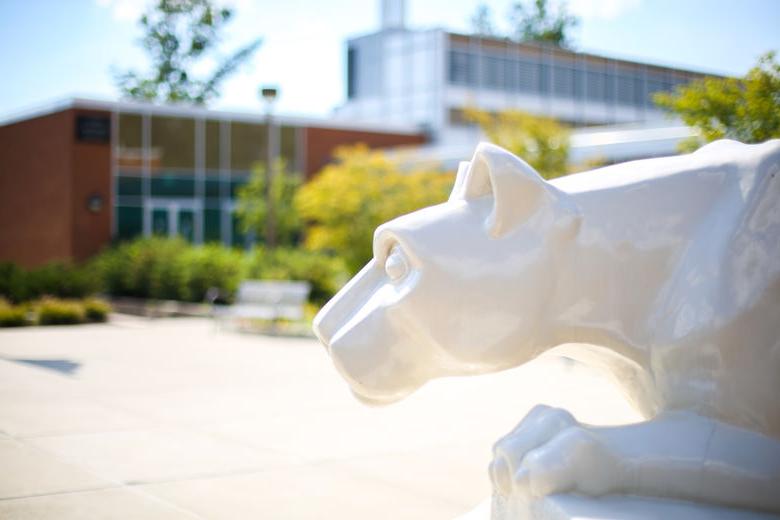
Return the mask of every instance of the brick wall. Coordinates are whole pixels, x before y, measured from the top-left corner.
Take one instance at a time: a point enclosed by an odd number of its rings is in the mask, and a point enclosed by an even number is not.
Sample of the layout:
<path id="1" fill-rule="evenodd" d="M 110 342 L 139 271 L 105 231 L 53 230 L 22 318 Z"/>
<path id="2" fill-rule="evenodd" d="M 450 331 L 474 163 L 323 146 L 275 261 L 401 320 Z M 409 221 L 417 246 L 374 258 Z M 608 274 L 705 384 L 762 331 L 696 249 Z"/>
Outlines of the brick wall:
<path id="1" fill-rule="evenodd" d="M 76 143 L 76 109 L 59 112 L 0 127 L 0 261 L 12 261 L 28 267 L 32 267 L 54 260 L 82 260 L 95 252 L 110 239 L 110 143 Z M 96 214 L 90 213 L 86 206 L 86 199 L 90 193 L 100 193 L 104 201 L 102 210 Z"/>

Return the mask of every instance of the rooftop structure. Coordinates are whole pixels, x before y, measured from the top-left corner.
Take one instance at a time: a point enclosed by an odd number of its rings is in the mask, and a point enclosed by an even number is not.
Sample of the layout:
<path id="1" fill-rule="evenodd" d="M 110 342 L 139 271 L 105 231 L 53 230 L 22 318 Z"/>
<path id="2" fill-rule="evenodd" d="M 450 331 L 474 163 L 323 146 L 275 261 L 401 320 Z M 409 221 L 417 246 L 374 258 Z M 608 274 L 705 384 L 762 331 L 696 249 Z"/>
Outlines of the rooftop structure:
<path id="1" fill-rule="evenodd" d="M 454 33 L 442 29 L 412 30 L 396 22 L 390 25 L 384 22 L 380 31 L 347 40 L 347 101 L 335 111 L 339 119 L 353 121 L 378 121 L 417 126 L 429 134 L 434 142 L 444 145 L 467 143 L 472 146 L 478 138 L 475 128 L 464 119 L 464 109 L 471 107 L 491 112 L 516 109 L 557 119 L 574 127 L 637 124 L 658 127 L 664 125 L 664 114 L 652 101 L 653 93 L 671 91 L 674 87 L 708 75 L 700 72 L 574 51 L 552 45 Z M 382 5 L 401 3 L 387 0 Z"/>

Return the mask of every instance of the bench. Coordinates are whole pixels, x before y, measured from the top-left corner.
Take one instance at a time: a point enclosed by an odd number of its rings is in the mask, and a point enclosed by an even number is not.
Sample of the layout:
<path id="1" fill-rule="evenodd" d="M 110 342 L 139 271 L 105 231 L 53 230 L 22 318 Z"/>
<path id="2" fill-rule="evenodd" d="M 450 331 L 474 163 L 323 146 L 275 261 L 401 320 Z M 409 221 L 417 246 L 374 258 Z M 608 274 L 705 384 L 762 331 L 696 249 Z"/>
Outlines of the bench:
<path id="1" fill-rule="evenodd" d="M 310 290 L 310 283 L 303 281 L 281 281 L 247 280 L 240 284 L 236 294 L 235 303 L 215 311 L 215 317 L 223 319 L 230 319 L 247 320 L 252 319 L 274 321 L 281 319 L 296 321 L 304 318 L 304 305 L 308 298 Z"/>

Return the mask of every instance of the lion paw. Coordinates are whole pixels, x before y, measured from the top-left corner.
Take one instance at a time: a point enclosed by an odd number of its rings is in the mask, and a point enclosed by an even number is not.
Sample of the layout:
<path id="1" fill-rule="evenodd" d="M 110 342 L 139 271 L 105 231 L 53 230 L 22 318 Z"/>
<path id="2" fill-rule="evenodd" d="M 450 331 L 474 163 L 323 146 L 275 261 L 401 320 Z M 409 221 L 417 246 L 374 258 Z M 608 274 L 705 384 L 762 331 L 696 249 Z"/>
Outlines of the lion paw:
<path id="1" fill-rule="evenodd" d="M 497 442 L 493 447 L 494 458 L 490 466 L 490 476 L 496 493 L 502 496 L 528 500 L 556 493 L 575 492 L 597 496 L 610 492 L 619 486 L 619 461 L 598 433 L 578 423 L 570 413 L 564 410 L 541 405 L 534 408 L 512 431 Z"/>

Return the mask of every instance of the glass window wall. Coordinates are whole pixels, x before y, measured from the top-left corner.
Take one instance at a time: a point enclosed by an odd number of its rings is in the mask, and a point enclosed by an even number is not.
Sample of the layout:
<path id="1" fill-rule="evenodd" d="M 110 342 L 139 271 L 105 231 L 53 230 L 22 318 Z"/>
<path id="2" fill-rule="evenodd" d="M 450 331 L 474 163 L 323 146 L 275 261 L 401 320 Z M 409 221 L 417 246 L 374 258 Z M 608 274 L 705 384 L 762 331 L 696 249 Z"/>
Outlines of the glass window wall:
<path id="1" fill-rule="evenodd" d="M 549 56 L 514 55 L 510 53 L 500 54 L 492 51 L 461 47 L 450 50 L 448 56 L 448 79 L 450 84 L 468 87 L 511 92 L 534 93 L 572 99 L 586 99 L 590 101 L 638 107 L 645 107 L 652 104 L 652 94 L 661 91 L 670 91 L 675 85 L 690 81 L 690 74 L 682 73 L 648 71 L 611 61 L 592 61 L 588 58 L 567 60 Z"/>
<path id="2" fill-rule="evenodd" d="M 247 181 L 251 171 L 257 164 L 265 162 L 268 136 L 264 120 L 256 123 L 132 113 L 117 113 L 118 135 L 114 154 L 117 196 L 114 210 L 116 238 L 123 240 L 156 233 L 166 235 L 178 234 L 193 242 L 218 242 L 243 248 L 249 238 L 241 231 L 233 211 L 237 189 Z M 278 126 L 278 154 L 285 159 L 292 170 L 297 166 L 299 134 L 295 126 Z"/>

